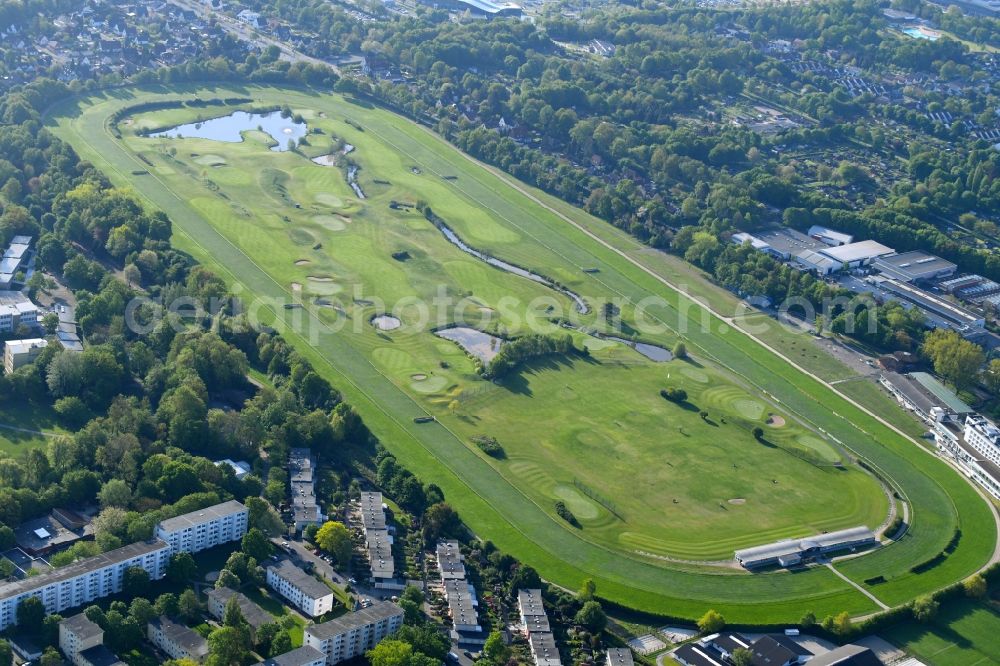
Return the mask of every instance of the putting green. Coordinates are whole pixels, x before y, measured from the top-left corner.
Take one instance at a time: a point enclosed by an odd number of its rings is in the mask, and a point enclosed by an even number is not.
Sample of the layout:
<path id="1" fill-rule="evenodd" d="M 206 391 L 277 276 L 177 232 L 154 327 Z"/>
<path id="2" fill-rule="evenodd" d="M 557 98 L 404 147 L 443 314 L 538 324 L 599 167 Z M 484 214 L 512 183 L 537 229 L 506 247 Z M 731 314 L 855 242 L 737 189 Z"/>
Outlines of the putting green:
<path id="1" fill-rule="evenodd" d="M 226 164 L 225 158 L 219 155 L 211 154 L 201 155 L 195 158 L 193 161 L 199 164 L 207 166 L 221 166 Z"/>
<path id="2" fill-rule="evenodd" d="M 878 572 L 888 579 L 874 590 L 886 603 L 900 603 L 969 575 L 992 554 L 996 533 L 989 511 L 959 476 L 866 413 L 709 316 L 706 325 L 687 330 L 684 337 L 699 367 L 680 361 L 654 363 L 610 347 L 581 358 L 547 358 L 498 383 L 482 381 L 469 357 L 426 331 L 393 334 L 391 348 L 372 326 L 351 327 L 310 344 L 307 332 L 286 328 L 288 339 L 345 393 L 375 434 L 425 481 L 438 483 L 475 532 L 537 567 L 544 577 L 571 588 L 591 575 L 604 597 L 650 611 L 694 618 L 713 606 L 731 621 L 778 622 L 796 620 L 805 608 L 823 614 L 872 611 L 875 603 L 825 568 L 799 574 L 751 576 L 708 567 L 676 567 L 663 557 L 706 561 L 732 557 L 732 549 L 861 524 L 875 527 L 886 518 L 889 503 L 875 478 L 850 464 L 843 471 L 812 464 L 783 450 L 820 427 L 886 472 L 914 504 L 909 538 L 837 567 L 858 584 Z M 337 170 L 314 165 L 297 153 L 269 151 L 263 143 L 217 144 L 211 152 L 225 157 L 229 170 L 271 175 L 213 189 L 201 177 L 201 165 L 133 179 L 139 151 L 151 153 L 154 164 L 168 164 L 161 151 L 177 146 L 179 156 L 207 150 L 187 148 L 189 139 L 144 138 L 120 124 L 120 141 L 105 129 L 109 115 L 132 104 L 238 94 L 193 87 L 166 92 L 120 90 L 62 106 L 75 112 L 49 124 L 118 184 L 129 184 L 172 217 L 179 245 L 251 294 L 279 297 L 303 274 L 293 266 L 310 244 L 317 267 L 362 290 L 357 297 L 392 303 L 405 298 L 433 299 L 442 285 L 449 294 L 471 294 L 498 313 L 496 324 L 513 336 L 531 330 L 526 322 L 542 298 L 572 314 L 572 303 L 554 290 L 492 268 L 458 250 L 415 212 L 389 209 L 388 202 L 425 200 L 469 244 L 557 280 L 590 298 L 624 297 L 627 304 L 656 293 L 665 302 L 646 311 L 665 323 L 674 321 L 687 300 L 611 248 L 637 249 L 633 241 L 607 225 L 534 190 L 520 190 L 460 155 L 420 128 L 382 110 L 353 104 L 341 97 L 266 88 L 240 90 L 260 104 L 287 103 L 317 111 L 313 125 L 358 147 L 352 155 L 365 173 L 392 182 L 363 201 L 345 195 Z M 753 440 L 744 410 L 725 400 L 704 420 L 697 414 L 717 387 L 731 387 L 750 396 L 768 394 L 794 420 L 767 434 L 774 447 Z M 612 508 L 575 530 L 554 513 L 555 487 L 592 487 Z M 301 229 L 317 211 L 312 202 L 337 208 L 349 199 L 355 221 L 334 238 Z M 961 525 L 973 525 L 947 560 L 922 575 L 908 573 L 911 567 L 940 552 Z M 489 460 L 470 440 L 481 433 L 498 437 L 509 457 Z M 410 375 L 434 367 L 439 392 L 426 395 Z M 658 395 L 667 384 L 685 388 L 689 404 L 676 406 Z M 669 348 L 679 339 L 669 325 L 648 341 Z M 408 248 L 412 261 L 394 261 L 388 248 Z M 580 326 L 604 326 L 593 312 L 580 318 Z M 240 201 L 250 216 L 233 214 L 230 201 Z M 621 317 L 632 324 L 635 312 L 626 304 Z M 429 414 L 437 421 L 415 425 L 414 418 Z M 320 326 L 313 312 L 306 312 L 306 326 Z M 581 271 L 580 266 L 597 268 L 599 280 Z M 458 174 L 453 182 L 432 175 Z"/>
<path id="3" fill-rule="evenodd" d="M 335 208 L 342 208 L 344 204 L 343 200 L 338 196 L 328 193 L 317 193 L 314 197 L 317 202 Z"/>
<path id="4" fill-rule="evenodd" d="M 328 231 L 337 232 L 342 231 L 346 228 L 346 224 L 343 219 L 338 216 L 328 215 L 316 215 L 311 218 L 313 222 Z"/>

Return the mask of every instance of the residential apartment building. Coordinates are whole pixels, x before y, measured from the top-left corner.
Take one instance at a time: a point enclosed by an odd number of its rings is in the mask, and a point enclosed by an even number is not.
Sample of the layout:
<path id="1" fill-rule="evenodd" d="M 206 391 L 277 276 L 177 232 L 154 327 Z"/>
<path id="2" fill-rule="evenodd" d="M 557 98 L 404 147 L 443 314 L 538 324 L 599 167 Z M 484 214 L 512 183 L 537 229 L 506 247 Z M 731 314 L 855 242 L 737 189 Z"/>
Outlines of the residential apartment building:
<path id="1" fill-rule="evenodd" d="M 4 367 L 6 374 L 11 374 L 19 368 L 31 364 L 47 346 L 47 340 L 40 338 L 30 338 L 18 340 L 9 340 L 4 343 Z M 4 316 L 0 312 L 0 317 Z"/>
<path id="2" fill-rule="evenodd" d="M 251 600 L 247 596 L 228 587 L 212 588 L 206 592 L 207 600 L 207 609 L 210 615 L 221 621 L 224 616 L 226 607 L 230 600 L 234 597 L 241 613 L 253 632 L 255 632 L 264 624 L 274 622 L 274 617 L 265 611 L 257 604 Z"/>
<path id="3" fill-rule="evenodd" d="M 147 637 L 150 642 L 173 659 L 189 659 L 199 662 L 207 656 L 208 652 L 207 641 L 198 633 L 164 616 L 149 621 L 147 628 Z"/>
<path id="4" fill-rule="evenodd" d="M 332 591 L 328 586 L 289 561 L 283 560 L 266 568 L 266 576 L 267 584 L 297 608 L 311 617 L 316 617 L 332 610 L 334 602 L 334 596 Z"/>
<path id="5" fill-rule="evenodd" d="M 241 539 L 248 529 L 248 511 L 242 503 L 233 500 L 162 521 L 157 527 L 156 536 L 169 544 L 173 552 L 186 552 L 193 553 L 225 543 Z"/>
<path id="6" fill-rule="evenodd" d="M 39 309 L 29 298 L 19 291 L 6 290 L 0 289 L 0 332 L 8 332 L 15 331 L 22 325 L 28 328 L 36 328 L 39 323 L 38 313 Z"/>
<path id="7" fill-rule="evenodd" d="M 436 553 L 440 578 L 452 623 L 450 634 L 452 641 L 463 647 L 481 647 L 485 642 L 484 632 L 478 620 L 478 598 L 474 587 L 466 578 L 466 570 L 458 541 L 439 541 L 436 548 Z"/>
<path id="8" fill-rule="evenodd" d="M 317 650 L 325 655 L 327 665 L 331 665 L 363 655 L 384 639 L 399 630 L 403 622 L 403 611 L 397 604 L 377 600 L 372 606 L 340 617 L 324 623 L 306 627 L 304 644 Z"/>
<path id="9" fill-rule="evenodd" d="M 16 623 L 16 610 L 21 601 L 32 596 L 40 598 L 49 614 L 80 606 L 120 591 L 124 573 L 128 568 L 136 567 L 144 569 L 153 580 L 162 578 L 165 574 L 171 550 L 168 543 L 158 539 L 132 544 L 85 559 L 40 575 L 10 582 L 0 585 L 0 632 Z"/>
<path id="10" fill-rule="evenodd" d="M 386 519 L 382 494 L 378 492 L 361 492 L 360 511 L 362 527 L 364 532 L 367 554 L 372 573 L 372 583 L 376 589 L 402 589 L 405 585 L 396 579 L 392 548 L 393 540 Z"/>
<path id="11" fill-rule="evenodd" d="M 466 572 L 458 541 L 450 540 L 452 541 L 441 541 L 437 544 L 436 551 L 440 577 L 443 584 L 450 579 L 464 580 L 466 577 Z"/>
<path id="12" fill-rule="evenodd" d="M 562 666 L 559 653 L 544 606 L 540 589 L 520 589 L 518 593 L 518 604 L 520 620 L 528 636 L 530 651 L 536 666 Z"/>
<path id="13" fill-rule="evenodd" d="M 300 531 L 312 524 L 321 524 L 326 519 L 316 501 L 315 488 L 315 459 L 308 448 L 292 448 L 289 453 L 289 473 L 293 515 L 296 530 Z"/>
<path id="14" fill-rule="evenodd" d="M 99 645 L 103 645 L 103 631 L 99 626 L 81 613 L 60 621 L 59 627 L 59 646 L 65 657 L 73 664 L 78 664 L 78 654 L 84 650 Z"/>
<path id="15" fill-rule="evenodd" d="M 324 666 L 325 662 L 325 655 L 314 648 L 309 646 L 304 646 L 261 662 L 258 662 L 257 666 Z"/>

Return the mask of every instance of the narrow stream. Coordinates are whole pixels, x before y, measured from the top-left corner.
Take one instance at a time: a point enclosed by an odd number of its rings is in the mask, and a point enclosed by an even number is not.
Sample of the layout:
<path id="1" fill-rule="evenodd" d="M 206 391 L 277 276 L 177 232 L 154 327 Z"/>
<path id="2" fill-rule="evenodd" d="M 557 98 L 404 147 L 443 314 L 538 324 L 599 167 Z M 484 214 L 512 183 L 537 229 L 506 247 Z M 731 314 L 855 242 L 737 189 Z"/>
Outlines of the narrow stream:
<path id="1" fill-rule="evenodd" d="M 439 220 L 436 224 L 448 240 L 463 251 L 495 267 L 505 271 L 528 279 L 557 291 L 567 296 L 573 300 L 577 311 L 583 314 L 589 313 L 589 307 L 583 298 L 574 292 L 556 284 L 551 280 L 509 263 L 490 256 L 465 244 L 451 229 Z"/>

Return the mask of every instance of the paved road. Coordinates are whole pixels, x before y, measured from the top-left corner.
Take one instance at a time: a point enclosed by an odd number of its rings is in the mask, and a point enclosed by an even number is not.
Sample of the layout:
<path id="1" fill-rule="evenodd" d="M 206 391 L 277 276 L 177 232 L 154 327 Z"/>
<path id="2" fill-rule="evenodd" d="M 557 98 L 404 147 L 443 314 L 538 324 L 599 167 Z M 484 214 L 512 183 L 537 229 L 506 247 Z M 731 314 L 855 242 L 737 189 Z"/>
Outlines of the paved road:
<path id="1" fill-rule="evenodd" d="M 273 45 L 281 49 L 281 58 L 292 62 L 302 62 L 324 66 L 332 68 L 339 74 L 339 69 L 333 64 L 305 54 L 286 43 L 272 36 L 263 34 L 250 26 L 212 8 L 209 4 L 192 0 L 167 0 L 172 4 L 186 10 L 193 11 L 205 20 L 213 19 L 226 31 L 244 41 L 255 45 L 263 49 Z"/>

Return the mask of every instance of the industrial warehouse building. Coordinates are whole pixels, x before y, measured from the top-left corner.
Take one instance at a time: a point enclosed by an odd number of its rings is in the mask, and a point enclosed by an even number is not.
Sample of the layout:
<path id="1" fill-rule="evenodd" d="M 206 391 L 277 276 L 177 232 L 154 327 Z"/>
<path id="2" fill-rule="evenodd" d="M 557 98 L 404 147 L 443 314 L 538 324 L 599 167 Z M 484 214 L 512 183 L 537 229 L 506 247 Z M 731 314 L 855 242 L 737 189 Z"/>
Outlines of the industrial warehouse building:
<path id="1" fill-rule="evenodd" d="M 957 268 L 956 264 L 931 254 L 918 250 L 883 256 L 876 258 L 873 263 L 874 267 L 887 276 L 892 277 L 903 282 L 913 283 L 926 282 L 953 276 Z"/>
<path id="2" fill-rule="evenodd" d="M 518 18 L 522 16 L 522 9 L 519 5 L 511 3 L 494 2 L 490 0 L 424 0 L 424 3 L 435 7 L 452 11 L 469 12 L 473 15 L 488 18 L 502 17 L 507 18 Z"/>
<path id="3" fill-rule="evenodd" d="M 820 556 L 840 551 L 873 546 L 879 544 L 874 534 L 870 529 L 862 526 L 814 536 L 799 540 L 786 540 L 736 551 L 735 558 L 739 564 L 745 568 L 750 569 L 772 566 L 791 567 Z"/>

